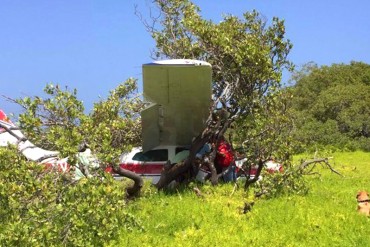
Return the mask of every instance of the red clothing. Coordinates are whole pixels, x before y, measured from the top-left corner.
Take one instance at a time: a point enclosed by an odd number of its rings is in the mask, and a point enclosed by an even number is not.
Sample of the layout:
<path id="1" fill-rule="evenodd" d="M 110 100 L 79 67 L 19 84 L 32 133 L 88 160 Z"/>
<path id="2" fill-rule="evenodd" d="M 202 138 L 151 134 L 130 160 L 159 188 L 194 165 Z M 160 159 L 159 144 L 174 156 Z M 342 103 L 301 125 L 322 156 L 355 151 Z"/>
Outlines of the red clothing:
<path id="1" fill-rule="evenodd" d="M 221 140 L 217 148 L 216 162 L 219 166 L 224 167 L 228 167 L 234 160 L 234 155 L 231 148 L 230 144 L 223 140 Z"/>

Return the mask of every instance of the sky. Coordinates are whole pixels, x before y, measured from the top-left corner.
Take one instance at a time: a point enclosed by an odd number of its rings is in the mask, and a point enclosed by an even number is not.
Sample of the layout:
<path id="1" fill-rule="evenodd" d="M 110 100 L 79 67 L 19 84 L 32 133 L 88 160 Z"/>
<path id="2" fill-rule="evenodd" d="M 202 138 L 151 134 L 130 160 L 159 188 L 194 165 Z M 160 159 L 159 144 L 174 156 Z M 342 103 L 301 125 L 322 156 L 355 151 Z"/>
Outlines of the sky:
<path id="1" fill-rule="evenodd" d="M 93 103 L 105 98 L 111 90 L 130 77 L 137 78 L 141 91 L 142 77 L 142 64 L 152 62 L 151 53 L 156 45 L 147 32 L 142 22 L 135 13 L 135 6 L 145 19 L 149 20 L 151 0 L 31 0 L 0 0 L 0 109 L 16 115 L 22 112 L 20 107 L 8 101 L 4 96 L 15 99 L 30 96 L 43 95 L 43 89 L 47 83 L 52 83 L 78 91 L 78 98 L 83 101 L 87 112 L 91 111 Z M 298 68 L 311 60 L 319 65 L 330 65 L 334 63 L 348 63 L 352 61 L 360 61 L 370 64 L 370 0 L 354 0 L 350 1 L 338 0 L 194 0 L 193 2 L 201 8 L 201 14 L 204 19 L 210 19 L 217 23 L 222 20 L 223 14 L 232 14 L 240 17 L 246 11 L 258 10 L 268 21 L 275 17 L 285 20 L 286 36 L 294 45 L 288 57 Z M 283 80 L 288 80 L 290 76 L 284 76 Z"/>

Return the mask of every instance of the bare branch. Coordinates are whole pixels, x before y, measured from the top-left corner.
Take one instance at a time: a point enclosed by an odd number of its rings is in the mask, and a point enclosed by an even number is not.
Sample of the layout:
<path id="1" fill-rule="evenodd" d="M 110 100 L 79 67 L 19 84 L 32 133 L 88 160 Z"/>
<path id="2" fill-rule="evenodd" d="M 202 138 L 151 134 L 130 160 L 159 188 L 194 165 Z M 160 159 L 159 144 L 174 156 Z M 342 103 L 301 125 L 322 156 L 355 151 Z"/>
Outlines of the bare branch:
<path id="1" fill-rule="evenodd" d="M 309 165 L 319 163 L 323 163 L 334 173 L 338 175 L 343 177 L 343 175 L 341 174 L 332 167 L 328 161 L 328 158 L 318 158 L 310 160 L 309 160 L 302 163 L 299 167 L 300 170 L 303 170 L 309 166 Z"/>

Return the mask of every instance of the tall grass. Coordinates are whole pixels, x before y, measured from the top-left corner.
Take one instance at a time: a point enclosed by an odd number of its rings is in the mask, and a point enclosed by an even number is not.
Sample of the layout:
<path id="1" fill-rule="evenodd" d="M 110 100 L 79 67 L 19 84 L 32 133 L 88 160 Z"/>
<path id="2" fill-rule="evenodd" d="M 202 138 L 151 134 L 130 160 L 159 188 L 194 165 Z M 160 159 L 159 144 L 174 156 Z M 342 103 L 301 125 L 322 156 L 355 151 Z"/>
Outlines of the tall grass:
<path id="1" fill-rule="evenodd" d="M 170 194 L 156 191 L 152 189 L 146 190 L 147 195 L 130 204 L 129 210 L 141 222 L 143 229 L 122 230 L 119 242 L 111 242 L 110 246 L 370 246 L 370 219 L 358 214 L 356 210 L 357 203 L 355 197 L 358 190 L 366 189 L 370 191 L 370 153 L 358 152 L 351 153 L 334 153 L 329 155 L 334 157 L 330 162 L 344 177 L 337 176 L 325 167 L 319 165 L 314 169 L 321 175 L 311 175 L 306 177 L 310 190 L 308 194 L 304 196 L 293 195 L 282 196 L 271 199 L 258 199 L 250 212 L 243 214 L 244 202 L 250 202 L 253 198 L 252 193 L 244 192 L 241 187 L 235 191 L 232 183 L 216 187 L 208 185 L 196 185 L 202 192 L 203 196 L 199 197 L 191 190 L 187 190 Z M 308 155 L 301 155 L 294 158 L 297 162 L 302 158 L 313 158 Z"/>

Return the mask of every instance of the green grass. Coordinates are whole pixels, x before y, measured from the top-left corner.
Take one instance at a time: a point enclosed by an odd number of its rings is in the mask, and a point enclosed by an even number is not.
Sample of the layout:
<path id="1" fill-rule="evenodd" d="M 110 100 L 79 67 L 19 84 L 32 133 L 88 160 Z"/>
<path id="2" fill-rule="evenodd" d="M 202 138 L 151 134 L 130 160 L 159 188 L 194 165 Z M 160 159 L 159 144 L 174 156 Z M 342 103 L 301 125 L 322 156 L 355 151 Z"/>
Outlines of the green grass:
<path id="1" fill-rule="evenodd" d="M 193 191 L 187 190 L 171 194 L 159 193 L 152 189 L 143 197 L 129 204 L 129 210 L 141 223 L 144 229 L 122 229 L 121 236 L 118 242 L 111 243 L 111 246 L 370 246 L 370 219 L 356 213 L 357 202 L 355 198 L 357 191 L 363 189 L 370 190 L 370 153 L 358 152 L 351 153 L 333 153 L 330 161 L 334 168 L 345 176 L 340 177 L 319 164 L 315 170 L 322 175 L 306 176 L 310 189 L 308 194 L 304 196 L 293 195 L 274 198 L 257 200 L 252 210 L 246 214 L 242 213 L 244 202 L 252 200 L 252 196 L 240 189 L 232 193 L 234 188 L 231 184 L 214 187 L 209 185 L 199 186 L 204 196 L 198 198 Z M 306 156 L 296 156 L 296 161 Z"/>

